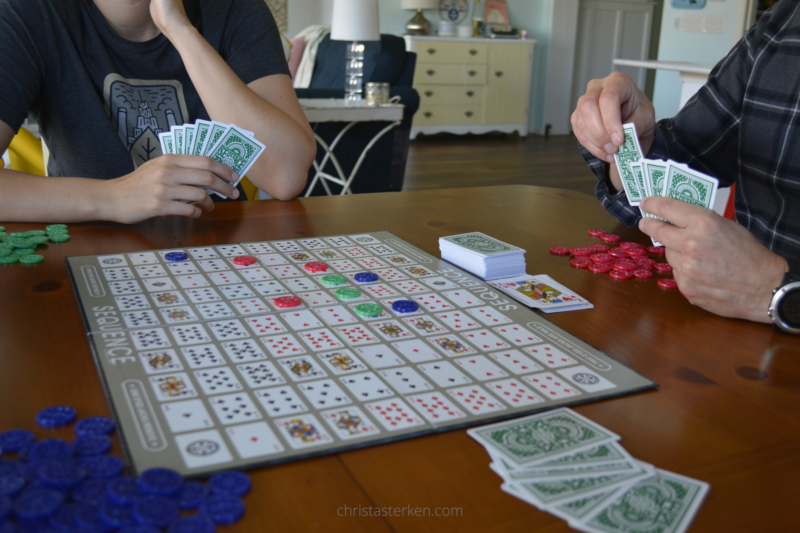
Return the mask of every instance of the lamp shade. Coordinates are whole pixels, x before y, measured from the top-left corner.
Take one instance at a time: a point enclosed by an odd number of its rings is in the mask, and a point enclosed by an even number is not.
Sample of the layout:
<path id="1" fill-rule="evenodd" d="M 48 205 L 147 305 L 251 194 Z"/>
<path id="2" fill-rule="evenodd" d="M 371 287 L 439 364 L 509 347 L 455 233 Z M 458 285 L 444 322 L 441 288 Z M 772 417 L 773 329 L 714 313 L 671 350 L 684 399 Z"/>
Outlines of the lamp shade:
<path id="1" fill-rule="evenodd" d="M 334 0 L 332 18 L 331 40 L 343 41 L 380 41 L 378 0 Z"/>
<path id="2" fill-rule="evenodd" d="M 439 0 L 401 0 L 401 8 L 405 10 L 428 9 L 439 9 Z"/>

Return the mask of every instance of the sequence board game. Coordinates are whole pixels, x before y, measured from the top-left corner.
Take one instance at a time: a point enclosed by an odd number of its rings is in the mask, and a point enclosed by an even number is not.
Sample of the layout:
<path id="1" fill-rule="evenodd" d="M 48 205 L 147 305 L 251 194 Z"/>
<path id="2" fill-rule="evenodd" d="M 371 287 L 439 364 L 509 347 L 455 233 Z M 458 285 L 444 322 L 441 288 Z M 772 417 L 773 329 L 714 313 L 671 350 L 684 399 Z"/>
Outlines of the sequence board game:
<path id="1" fill-rule="evenodd" d="M 137 472 L 156 466 L 170 467 L 189 477 L 224 469 L 260 466 L 508 418 L 562 406 L 654 388 L 656 384 L 562 330 L 475 277 L 428 254 L 387 232 L 224 245 L 66 258 L 85 321 L 93 353 L 131 466 Z"/>

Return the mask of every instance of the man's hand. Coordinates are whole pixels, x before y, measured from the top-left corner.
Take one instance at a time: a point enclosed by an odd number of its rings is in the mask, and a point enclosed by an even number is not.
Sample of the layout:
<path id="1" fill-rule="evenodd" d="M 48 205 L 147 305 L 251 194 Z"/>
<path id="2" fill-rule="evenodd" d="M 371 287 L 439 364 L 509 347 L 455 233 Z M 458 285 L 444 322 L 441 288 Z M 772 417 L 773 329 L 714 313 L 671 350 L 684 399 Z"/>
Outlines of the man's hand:
<path id="1" fill-rule="evenodd" d="M 611 180 L 617 190 L 622 189 L 622 183 L 615 165 L 613 156 L 624 142 L 623 123 L 635 123 L 641 146 L 644 154 L 648 153 L 652 144 L 655 128 L 655 114 L 653 105 L 628 75 L 621 72 L 615 72 L 605 78 L 589 81 L 586 94 L 579 99 L 571 120 L 573 130 L 580 143 L 596 157 L 612 164 L 611 169 Z"/>
<path id="2" fill-rule="evenodd" d="M 171 41 L 176 30 L 182 27 L 191 27 L 191 23 L 186 14 L 183 0 L 151 0 L 150 7 L 150 11 L 153 21 L 162 33 Z"/>
<path id="3" fill-rule="evenodd" d="M 230 168 L 208 157 L 185 155 L 164 155 L 146 163 L 132 173 L 120 178 L 103 182 L 101 188 L 102 192 L 97 200 L 100 212 L 99 218 L 125 223 L 136 223 L 156 216 L 177 215 L 198 218 L 202 212 L 200 208 L 210 211 L 214 208 L 213 202 L 203 187 L 209 188 L 228 197 L 237 198 L 239 194 L 238 190 L 224 180 L 235 182 L 238 178 Z M 185 202 L 197 202 L 196 206 Z"/>
<path id="4" fill-rule="evenodd" d="M 770 322 L 767 312 L 774 288 L 778 287 L 788 266 L 786 261 L 763 246 L 745 228 L 730 220 L 721 217 L 711 210 L 664 197 L 648 197 L 639 205 L 643 211 L 671 221 L 675 226 L 650 218 L 643 218 L 639 224 L 640 229 L 666 247 L 667 260 L 673 267 L 673 273 L 680 290 L 691 303 L 718 315 L 766 323 Z"/>

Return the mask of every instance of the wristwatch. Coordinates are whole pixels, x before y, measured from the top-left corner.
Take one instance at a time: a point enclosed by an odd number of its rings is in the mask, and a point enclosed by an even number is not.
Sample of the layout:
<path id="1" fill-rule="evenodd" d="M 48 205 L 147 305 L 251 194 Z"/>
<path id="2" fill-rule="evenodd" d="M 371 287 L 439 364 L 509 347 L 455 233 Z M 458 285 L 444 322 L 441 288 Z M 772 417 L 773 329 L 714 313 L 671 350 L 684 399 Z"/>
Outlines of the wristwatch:
<path id="1" fill-rule="evenodd" d="M 800 273 L 797 260 L 788 258 L 789 270 L 784 276 L 780 286 L 774 290 L 768 313 L 773 322 L 774 329 L 779 332 L 783 332 L 795 334 L 800 334 Z"/>

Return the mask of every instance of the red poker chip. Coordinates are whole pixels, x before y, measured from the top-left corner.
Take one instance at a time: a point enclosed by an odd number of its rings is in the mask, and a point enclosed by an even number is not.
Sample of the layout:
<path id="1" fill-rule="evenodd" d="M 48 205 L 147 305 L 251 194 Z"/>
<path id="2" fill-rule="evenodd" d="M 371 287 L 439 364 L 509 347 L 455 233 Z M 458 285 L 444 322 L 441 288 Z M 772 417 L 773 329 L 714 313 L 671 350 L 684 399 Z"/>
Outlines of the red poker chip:
<path id="1" fill-rule="evenodd" d="M 635 265 L 634 269 L 637 270 L 641 270 L 652 271 L 653 269 L 652 264 L 645 264 L 635 263 Z"/>
<path id="2" fill-rule="evenodd" d="M 637 243 L 631 242 L 620 242 L 618 246 L 624 249 L 635 248 L 641 247 L 644 248 L 644 246 Z"/>
<path id="3" fill-rule="evenodd" d="M 581 258 L 575 258 L 571 260 L 570 264 L 572 267 L 579 268 L 586 268 L 593 264 L 589 259 Z"/>
<path id="4" fill-rule="evenodd" d="M 608 233 L 604 230 L 600 229 L 591 229 L 588 231 L 588 235 L 592 237 L 601 237 Z"/>
<path id="5" fill-rule="evenodd" d="M 550 248 L 550 253 L 556 255 L 570 255 L 570 251 L 569 248 L 559 246 L 555 246 Z"/>
<path id="6" fill-rule="evenodd" d="M 615 262 L 613 266 L 613 270 L 634 270 L 639 267 L 634 261 L 621 259 Z"/>
<path id="7" fill-rule="evenodd" d="M 661 246 L 651 246 L 646 248 L 646 250 L 650 253 L 654 255 L 660 256 L 664 256 L 665 254 L 665 247 Z"/>
<path id="8" fill-rule="evenodd" d="M 664 278 L 658 280 L 658 286 L 661 288 L 670 290 L 679 288 L 677 282 L 672 278 Z"/>
<path id="9" fill-rule="evenodd" d="M 589 247 L 593 252 L 598 253 L 605 253 L 609 251 L 609 247 L 605 245 L 599 244 L 594 244 L 589 246 Z"/>
<path id="10" fill-rule="evenodd" d="M 594 264 L 588 266 L 589 270 L 594 273 L 603 274 L 612 271 L 613 267 L 612 265 L 607 263 L 602 264 L 596 263 L 592 263 Z"/>
<path id="11" fill-rule="evenodd" d="M 670 264 L 666 263 L 654 263 L 653 266 L 655 269 L 661 272 L 672 272 L 673 268 Z"/>
<path id="12" fill-rule="evenodd" d="M 304 269 L 309 272 L 314 273 L 324 272 L 328 271 L 328 264 L 321 262 L 309 262 L 304 264 Z"/>
<path id="13" fill-rule="evenodd" d="M 634 269 L 633 274 L 634 276 L 639 279 L 646 279 L 652 277 L 653 275 L 652 271 L 647 269 L 640 269 L 642 268 L 635 270 Z"/>
<path id="14" fill-rule="evenodd" d="M 613 278 L 619 280 L 626 280 L 631 279 L 634 275 L 632 271 L 628 270 L 613 270 L 608 274 Z"/>
<path id="15" fill-rule="evenodd" d="M 632 249 L 627 249 L 625 250 L 628 255 L 635 258 L 636 257 L 646 257 L 647 253 L 646 249 L 642 248 L 641 249 L 635 248 L 630 248 Z"/>
<path id="16" fill-rule="evenodd" d="M 279 308 L 291 308 L 301 306 L 302 302 L 299 297 L 293 296 L 286 296 L 282 297 L 278 297 L 273 300 L 274 305 Z"/>
<path id="17" fill-rule="evenodd" d="M 234 265 L 241 266 L 249 266 L 255 264 L 257 261 L 255 257 L 249 256 L 238 256 L 232 259 Z"/>
<path id="18" fill-rule="evenodd" d="M 585 257 L 590 255 L 594 252 L 588 247 L 578 247 L 570 249 L 571 254 L 577 257 Z"/>
<path id="19" fill-rule="evenodd" d="M 605 242 L 617 242 L 621 240 L 621 239 L 618 235 L 610 234 L 605 234 L 601 236 L 601 240 Z"/>
<path id="20" fill-rule="evenodd" d="M 620 248 L 613 248 L 609 250 L 608 254 L 616 258 L 629 258 L 629 256 L 626 251 Z"/>
<path id="21" fill-rule="evenodd" d="M 647 266 L 651 268 L 657 261 L 654 260 L 647 257 L 638 257 L 634 258 L 634 260 L 637 265 L 643 266 Z"/>
<path id="22" fill-rule="evenodd" d="M 590 260 L 595 263 L 611 263 L 615 260 L 612 256 L 607 253 L 596 253 L 589 256 Z"/>

